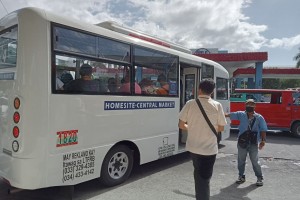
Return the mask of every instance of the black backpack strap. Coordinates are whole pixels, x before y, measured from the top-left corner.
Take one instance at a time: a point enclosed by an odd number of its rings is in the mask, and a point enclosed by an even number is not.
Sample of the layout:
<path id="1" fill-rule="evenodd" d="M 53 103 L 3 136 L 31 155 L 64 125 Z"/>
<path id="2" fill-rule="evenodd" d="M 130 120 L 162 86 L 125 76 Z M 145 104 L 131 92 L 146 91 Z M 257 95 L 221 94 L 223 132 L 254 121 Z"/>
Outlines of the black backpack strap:
<path id="1" fill-rule="evenodd" d="M 209 126 L 217 138 L 218 138 L 218 134 L 216 130 L 210 121 L 204 109 L 203 108 L 203 107 L 199 99 L 197 97 L 196 101 L 198 105 L 198 106 L 202 113 Z"/>

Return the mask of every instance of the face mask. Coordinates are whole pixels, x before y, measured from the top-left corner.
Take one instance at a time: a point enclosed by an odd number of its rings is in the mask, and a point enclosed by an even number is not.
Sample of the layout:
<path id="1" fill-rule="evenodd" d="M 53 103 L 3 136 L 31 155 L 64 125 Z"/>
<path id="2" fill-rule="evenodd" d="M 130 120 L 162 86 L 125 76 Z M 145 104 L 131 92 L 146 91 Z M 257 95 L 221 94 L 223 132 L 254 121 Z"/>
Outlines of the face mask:
<path id="1" fill-rule="evenodd" d="M 254 112 L 254 107 L 247 106 L 246 108 L 246 112 L 250 113 L 253 112 Z"/>

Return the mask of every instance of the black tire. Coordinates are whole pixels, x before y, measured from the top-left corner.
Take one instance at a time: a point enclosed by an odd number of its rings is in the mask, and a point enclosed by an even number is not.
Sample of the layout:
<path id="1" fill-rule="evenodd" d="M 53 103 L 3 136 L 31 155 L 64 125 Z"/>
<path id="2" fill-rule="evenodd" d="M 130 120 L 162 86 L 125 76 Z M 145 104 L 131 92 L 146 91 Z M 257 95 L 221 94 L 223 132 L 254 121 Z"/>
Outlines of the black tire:
<path id="1" fill-rule="evenodd" d="M 297 123 L 293 124 L 292 129 L 291 131 L 294 136 L 300 138 L 300 122 L 295 122 Z"/>
<path id="2" fill-rule="evenodd" d="M 120 145 L 111 149 L 107 154 L 102 165 L 100 181 L 106 186 L 114 186 L 122 183 L 128 179 L 131 173 L 133 166 L 133 153 L 131 149 L 124 145 Z"/>

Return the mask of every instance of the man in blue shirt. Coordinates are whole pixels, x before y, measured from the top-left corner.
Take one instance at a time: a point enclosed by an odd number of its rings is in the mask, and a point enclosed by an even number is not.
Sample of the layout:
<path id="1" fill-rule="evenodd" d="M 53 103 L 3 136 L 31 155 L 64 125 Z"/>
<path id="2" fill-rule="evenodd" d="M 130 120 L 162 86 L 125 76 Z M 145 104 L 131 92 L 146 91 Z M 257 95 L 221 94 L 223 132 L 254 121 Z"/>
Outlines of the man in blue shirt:
<path id="1" fill-rule="evenodd" d="M 242 111 L 232 112 L 228 114 L 225 114 L 226 117 L 230 117 L 231 120 L 238 120 L 240 121 L 238 137 L 238 142 L 237 146 L 238 150 L 238 166 L 239 176 L 236 182 L 237 184 L 241 184 L 246 181 L 244 172 L 245 172 L 246 159 L 248 152 L 256 177 L 257 175 L 257 179 L 256 186 L 263 186 L 263 176 L 262 172 L 261 167 L 258 163 L 258 149 L 261 150 L 265 146 L 266 138 L 267 125 L 265 120 L 262 115 L 259 114 L 254 111 L 256 105 L 254 99 L 248 99 L 246 102 L 246 111 Z"/>

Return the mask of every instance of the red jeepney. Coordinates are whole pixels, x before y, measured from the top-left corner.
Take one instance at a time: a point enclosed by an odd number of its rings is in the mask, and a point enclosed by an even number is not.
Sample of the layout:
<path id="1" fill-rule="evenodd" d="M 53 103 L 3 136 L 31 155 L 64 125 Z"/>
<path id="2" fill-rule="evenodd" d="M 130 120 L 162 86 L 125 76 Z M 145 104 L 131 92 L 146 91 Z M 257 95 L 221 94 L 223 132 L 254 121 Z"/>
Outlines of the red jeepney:
<path id="1" fill-rule="evenodd" d="M 267 123 L 269 130 L 274 130 L 289 131 L 297 137 L 300 137 L 300 92 L 295 89 L 280 90 L 272 89 L 236 89 L 234 93 L 241 94 L 241 93 L 252 94 L 255 98 L 256 103 L 256 107 L 255 111 L 261 114 L 265 119 Z M 245 100 L 239 101 L 231 101 L 230 106 L 232 112 L 245 110 Z M 233 120 L 231 122 L 231 127 L 235 128 L 239 125 L 239 121 Z"/>

